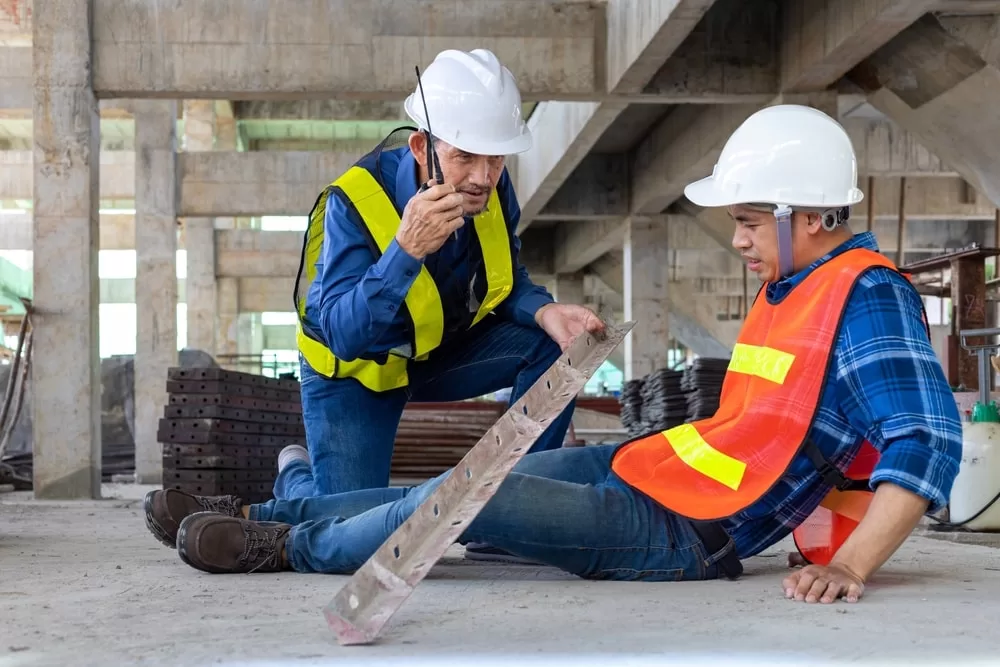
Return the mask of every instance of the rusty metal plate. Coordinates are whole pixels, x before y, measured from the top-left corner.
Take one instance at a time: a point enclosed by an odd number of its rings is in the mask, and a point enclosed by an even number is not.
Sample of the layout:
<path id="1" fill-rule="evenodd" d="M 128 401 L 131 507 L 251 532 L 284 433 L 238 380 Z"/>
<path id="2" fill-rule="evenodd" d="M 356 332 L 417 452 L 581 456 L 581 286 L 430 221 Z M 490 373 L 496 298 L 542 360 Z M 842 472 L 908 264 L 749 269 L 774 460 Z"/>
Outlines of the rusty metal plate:
<path id="1" fill-rule="evenodd" d="M 293 444 L 304 445 L 304 437 L 298 436 L 231 433 L 201 430 L 176 430 L 160 428 L 157 432 L 157 440 L 162 444 L 207 444 L 282 447 Z"/>
<path id="2" fill-rule="evenodd" d="M 303 423 L 301 414 L 297 414 L 282 412 L 269 412 L 258 410 L 225 407 L 221 405 L 166 405 L 164 409 L 164 417 L 168 419 L 223 419 L 233 421 L 242 421 L 255 423 L 294 424 L 300 425 Z"/>
<path id="3" fill-rule="evenodd" d="M 432 494 L 379 548 L 339 591 L 323 611 L 340 645 L 366 644 L 373 642 L 383 627 L 440 558 L 490 499 L 509 472 L 547 427 L 571 401 L 632 328 L 631 322 L 619 327 L 608 325 L 602 336 L 582 335 L 483 436 Z"/>
<path id="4" fill-rule="evenodd" d="M 189 368 L 173 367 L 168 369 L 168 380 L 189 381 L 217 381 L 272 388 L 293 392 L 298 392 L 300 388 L 299 381 L 294 379 L 282 379 L 272 378 L 262 375 L 216 368 Z"/>
<path id="5" fill-rule="evenodd" d="M 238 383 L 209 380 L 204 381 L 192 380 L 168 380 L 165 387 L 170 394 L 198 394 L 244 396 L 262 399 L 294 403 L 300 403 L 300 392 L 285 389 Z"/>
<path id="6" fill-rule="evenodd" d="M 301 415 L 302 410 L 300 402 L 273 400 L 242 395 L 195 393 L 183 393 L 169 392 L 168 402 L 170 406 L 188 407 L 201 406 L 219 406 L 249 410 L 284 413 Z"/>
<path id="7" fill-rule="evenodd" d="M 176 481 L 168 481 L 164 480 L 164 489 L 176 489 L 190 494 L 214 496 L 223 495 L 234 495 L 240 497 L 244 503 L 250 504 L 266 502 L 273 498 L 273 484 L 266 482 L 230 482 L 213 480 L 192 482 Z"/>
<path id="8" fill-rule="evenodd" d="M 256 423 L 252 422 L 218 419 L 170 419 L 164 418 L 159 420 L 158 428 L 165 431 L 191 431 L 215 433 L 236 433 L 299 436 L 305 436 L 304 425 L 299 424 Z"/>

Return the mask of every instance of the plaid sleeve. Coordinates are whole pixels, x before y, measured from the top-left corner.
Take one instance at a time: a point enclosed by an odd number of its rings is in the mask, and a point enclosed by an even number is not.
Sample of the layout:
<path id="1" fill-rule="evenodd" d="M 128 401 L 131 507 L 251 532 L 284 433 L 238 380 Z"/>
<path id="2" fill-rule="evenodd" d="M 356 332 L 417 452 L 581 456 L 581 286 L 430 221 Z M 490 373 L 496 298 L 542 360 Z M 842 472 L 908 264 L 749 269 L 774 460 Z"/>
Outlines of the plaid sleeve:
<path id="1" fill-rule="evenodd" d="M 928 512 L 935 512 L 948 502 L 954 480 L 958 472 L 962 448 L 962 428 L 957 405 L 923 325 L 923 310 L 920 298 L 901 276 L 889 270 L 873 269 L 860 280 L 851 296 L 841 331 L 836 365 L 838 396 L 847 419 L 882 454 L 871 479 L 872 488 L 884 481 L 891 482 L 931 501 Z"/>

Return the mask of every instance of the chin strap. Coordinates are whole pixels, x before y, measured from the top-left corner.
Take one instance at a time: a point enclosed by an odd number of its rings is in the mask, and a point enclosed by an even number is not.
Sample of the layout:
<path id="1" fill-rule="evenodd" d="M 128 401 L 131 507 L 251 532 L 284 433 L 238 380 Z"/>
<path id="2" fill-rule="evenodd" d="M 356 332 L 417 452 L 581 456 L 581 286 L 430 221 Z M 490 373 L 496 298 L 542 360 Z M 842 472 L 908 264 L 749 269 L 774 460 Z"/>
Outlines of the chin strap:
<path id="1" fill-rule="evenodd" d="M 792 209 L 786 205 L 778 205 L 774 212 L 777 223 L 778 257 L 779 259 L 779 279 L 792 275 L 793 269 L 792 238 L 791 226 Z"/>

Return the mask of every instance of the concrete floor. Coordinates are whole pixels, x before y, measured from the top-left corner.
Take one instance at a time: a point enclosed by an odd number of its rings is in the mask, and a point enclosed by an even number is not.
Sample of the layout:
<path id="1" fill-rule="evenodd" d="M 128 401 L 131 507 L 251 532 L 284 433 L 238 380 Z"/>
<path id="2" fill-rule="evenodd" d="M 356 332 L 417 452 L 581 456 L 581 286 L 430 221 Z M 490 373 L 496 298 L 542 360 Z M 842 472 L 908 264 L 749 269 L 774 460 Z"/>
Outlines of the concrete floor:
<path id="1" fill-rule="evenodd" d="M 1000 549 L 913 536 L 875 579 L 860 604 L 810 605 L 784 600 L 779 585 L 786 571 L 784 549 L 778 548 L 748 562 L 743 580 L 660 584 L 585 582 L 548 568 L 475 564 L 464 561 L 456 546 L 394 616 L 376 646 L 339 647 L 320 612 L 346 578 L 317 575 L 206 575 L 189 568 L 145 531 L 139 501 L 144 487 L 110 486 L 104 489 L 109 500 L 69 503 L 32 501 L 27 493 L 0 493 L 0 667 L 27 665 L 327 665 L 331 664 L 456 665 L 639 665 L 681 660 L 686 664 L 822 664 L 837 662 L 931 664 L 960 658 L 963 666 L 996 659 L 1000 644 Z"/>

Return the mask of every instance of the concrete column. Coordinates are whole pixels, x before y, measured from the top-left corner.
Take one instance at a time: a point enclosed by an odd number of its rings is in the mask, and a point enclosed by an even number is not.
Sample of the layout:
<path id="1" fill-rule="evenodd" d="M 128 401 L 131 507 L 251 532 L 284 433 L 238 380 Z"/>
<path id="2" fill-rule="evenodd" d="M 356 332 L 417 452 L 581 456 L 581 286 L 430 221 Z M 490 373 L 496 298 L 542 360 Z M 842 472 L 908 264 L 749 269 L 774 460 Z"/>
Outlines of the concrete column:
<path id="1" fill-rule="evenodd" d="M 666 366 L 669 341 L 668 323 L 669 313 L 669 255 L 667 227 L 661 223 L 639 222 L 629 219 L 626 224 L 623 266 L 623 297 L 626 321 L 635 320 L 636 324 L 625 340 L 624 375 L 626 380 L 637 379 Z"/>
<path id="2" fill-rule="evenodd" d="M 264 348 L 264 332 L 261 312 L 241 312 L 237 319 L 237 325 L 238 335 L 237 347 L 239 355 L 245 355 L 259 358 Z"/>
<path id="3" fill-rule="evenodd" d="M 137 261 L 135 292 L 137 316 L 137 344 L 135 360 L 135 478 L 137 483 L 162 484 L 162 450 L 157 438 L 158 422 L 168 398 L 165 386 L 168 368 L 177 365 L 177 338 L 176 305 L 179 297 L 176 275 L 177 224 L 176 135 L 177 103 L 173 101 L 137 100 L 135 104 L 136 148 L 136 213 L 135 242 Z"/>
<path id="4" fill-rule="evenodd" d="M 98 338 L 99 158 L 99 108 L 89 79 L 92 71 L 90 0 L 33 0 L 34 149 L 33 209 L 34 296 L 32 381 L 33 457 L 33 485 L 35 498 L 54 499 L 100 498 L 101 491 L 101 385 Z"/>
<path id="5" fill-rule="evenodd" d="M 217 293 L 214 222 L 212 218 L 185 218 L 185 245 L 187 253 L 187 278 L 186 293 L 188 337 L 188 347 L 202 350 L 212 355 L 216 354 L 216 329 Z M 186 152 L 214 150 L 215 119 L 214 100 L 186 100 L 183 105 L 184 123 L 184 148 Z"/>
<path id="6" fill-rule="evenodd" d="M 216 348 L 215 355 L 236 355 L 240 353 L 239 344 L 239 284 L 237 278 L 217 278 L 217 315 Z M 237 370 L 241 370 L 230 360 L 225 360 L 220 361 L 220 365 Z"/>
<path id="7" fill-rule="evenodd" d="M 557 302 L 562 303 L 584 305 L 584 277 L 582 272 L 577 272 L 572 274 L 558 274 L 553 281 L 553 287 L 552 292 L 553 296 Z"/>

